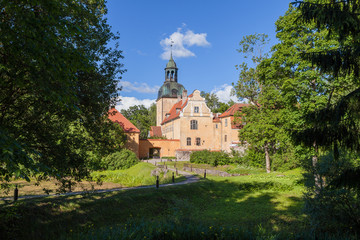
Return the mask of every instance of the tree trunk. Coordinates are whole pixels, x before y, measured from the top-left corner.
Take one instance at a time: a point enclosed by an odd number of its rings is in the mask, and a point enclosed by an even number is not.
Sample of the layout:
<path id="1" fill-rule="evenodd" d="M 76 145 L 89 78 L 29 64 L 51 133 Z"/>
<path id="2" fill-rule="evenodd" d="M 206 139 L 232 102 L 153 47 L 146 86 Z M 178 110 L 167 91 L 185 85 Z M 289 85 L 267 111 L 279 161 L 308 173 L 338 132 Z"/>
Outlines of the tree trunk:
<path id="1" fill-rule="evenodd" d="M 266 167 L 266 172 L 269 173 L 271 172 L 270 165 L 270 160 L 269 153 L 268 144 L 265 144 L 264 150 L 265 150 Z"/>
<path id="2" fill-rule="evenodd" d="M 313 143 L 314 153 L 314 155 L 312 157 L 312 163 L 314 171 L 315 190 L 317 192 L 319 192 L 320 188 L 322 187 L 321 178 L 319 174 L 318 174 L 316 169 L 318 161 L 318 148 L 315 140 Z"/>

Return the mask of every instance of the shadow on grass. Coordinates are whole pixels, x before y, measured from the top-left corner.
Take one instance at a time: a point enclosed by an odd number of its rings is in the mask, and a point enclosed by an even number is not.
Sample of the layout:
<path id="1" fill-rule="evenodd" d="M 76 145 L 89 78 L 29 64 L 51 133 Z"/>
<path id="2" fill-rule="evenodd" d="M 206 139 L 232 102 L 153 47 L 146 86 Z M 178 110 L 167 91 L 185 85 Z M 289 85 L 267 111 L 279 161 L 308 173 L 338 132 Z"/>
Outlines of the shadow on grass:
<path id="1" fill-rule="evenodd" d="M 295 232 L 302 229 L 298 228 L 303 225 L 304 217 L 301 213 L 302 203 L 301 196 L 290 191 L 278 190 L 279 185 L 272 188 L 268 183 L 257 182 L 235 183 L 228 180 L 217 181 L 204 179 L 197 183 L 156 189 L 147 189 L 125 190 L 118 192 L 77 196 L 68 196 L 53 198 L 26 200 L 20 201 L 14 205 L 0 206 L 0 231 L 7 233 L 8 238 L 27 239 L 53 239 L 70 232 L 107 227 L 125 223 L 131 219 L 140 219 L 152 221 L 165 221 L 170 220 L 180 224 L 184 222 L 212 226 L 239 226 L 250 229 L 256 229 L 260 225 L 270 231 L 281 232 Z"/>

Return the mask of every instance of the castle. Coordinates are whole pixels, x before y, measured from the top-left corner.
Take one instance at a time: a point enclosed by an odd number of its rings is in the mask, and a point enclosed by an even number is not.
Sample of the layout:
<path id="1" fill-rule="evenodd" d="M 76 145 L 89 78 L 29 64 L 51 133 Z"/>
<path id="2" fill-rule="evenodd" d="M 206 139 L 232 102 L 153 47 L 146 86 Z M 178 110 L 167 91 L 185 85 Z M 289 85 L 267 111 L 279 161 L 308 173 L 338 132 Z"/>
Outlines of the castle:
<path id="1" fill-rule="evenodd" d="M 222 114 L 212 112 L 207 106 L 204 98 L 200 95 L 200 91 L 195 89 L 189 96 L 184 86 L 178 83 L 178 69 L 175 62 L 171 56 L 165 68 L 165 80 L 158 92 L 158 97 L 156 101 L 157 112 L 156 121 L 156 126 L 151 126 L 150 137 L 164 137 L 167 139 L 142 139 L 134 140 L 134 136 L 135 132 L 131 133 L 131 143 L 139 145 L 130 147 L 141 158 L 158 156 L 163 157 L 176 157 L 179 159 L 188 159 L 190 152 L 207 149 L 213 151 L 225 151 L 229 152 L 233 149 L 239 149 L 238 145 L 239 141 L 238 134 L 241 124 L 234 123 L 234 114 L 242 109 L 242 107 L 249 105 L 239 103 L 235 104 Z"/>

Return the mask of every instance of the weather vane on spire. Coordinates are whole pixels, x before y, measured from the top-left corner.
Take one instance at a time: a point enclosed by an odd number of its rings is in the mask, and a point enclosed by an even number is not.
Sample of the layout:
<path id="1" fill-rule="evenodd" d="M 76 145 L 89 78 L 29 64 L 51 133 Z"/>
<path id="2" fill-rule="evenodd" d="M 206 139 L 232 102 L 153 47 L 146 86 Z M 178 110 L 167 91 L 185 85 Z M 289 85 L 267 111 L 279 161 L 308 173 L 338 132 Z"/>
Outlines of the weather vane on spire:
<path id="1" fill-rule="evenodd" d="M 171 45 L 170 43 L 171 49 L 171 59 L 172 57 L 172 49 L 174 41 L 171 39 L 170 38 L 171 42 Z"/>

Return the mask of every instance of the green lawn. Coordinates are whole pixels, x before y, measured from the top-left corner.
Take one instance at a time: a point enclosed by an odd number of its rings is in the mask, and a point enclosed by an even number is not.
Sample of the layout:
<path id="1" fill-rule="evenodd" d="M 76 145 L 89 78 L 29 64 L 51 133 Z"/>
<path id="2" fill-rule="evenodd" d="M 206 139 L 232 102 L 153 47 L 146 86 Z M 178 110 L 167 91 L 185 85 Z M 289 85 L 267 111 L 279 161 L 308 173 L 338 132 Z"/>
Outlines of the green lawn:
<path id="1" fill-rule="evenodd" d="M 129 187 L 149 185 L 154 185 L 156 182 L 156 176 L 151 174 L 153 170 L 157 167 L 149 163 L 141 162 L 130 168 L 125 170 L 102 171 L 98 171 L 91 173 L 91 177 L 99 181 L 116 183 L 120 184 L 124 187 Z M 159 175 L 159 180 L 160 184 L 168 183 L 172 183 L 172 172 L 167 170 L 167 173 L 161 172 Z M 181 176 L 175 176 L 175 182 L 183 181 L 185 178 Z"/>
<path id="2" fill-rule="evenodd" d="M 166 161 L 158 164 L 162 164 L 161 165 L 165 164 L 171 167 L 175 167 L 181 170 L 183 169 L 184 165 L 190 166 L 190 165 L 194 168 L 209 169 L 222 171 L 230 173 L 245 174 L 254 174 L 265 173 L 265 169 L 254 168 L 245 166 L 237 165 L 238 164 L 220 166 L 220 165 L 215 167 L 207 164 L 199 164 L 191 163 L 188 161 L 179 161 L 175 162 L 174 160 L 170 161 Z"/>
<path id="3" fill-rule="evenodd" d="M 187 234 L 203 234 L 205 239 L 211 238 L 222 231 L 227 235 L 234 234 L 245 236 L 244 231 L 254 231 L 259 233 L 292 235 L 302 231 L 306 218 L 302 213 L 302 190 L 301 175 L 299 171 L 292 171 L 284 173 L 258 174 L 235 177 L 219 177 L 211 176 L 196 183 L 157 189 L 138 189 L 110 193 L 27 200 L 18 201 L 15 205 L 11 204 L 1 204 L 0 232 L 6 230 L 10 236 L 20 239 L 56 239 L 60 237 L 78 239 L 88 239 L 93 235 L 99 235 L 97 239 L 119 239 L 119 233 L 126 238 L 141 239 L 148 238 L 181 239 Z M 173 237 L 166 238 L 165 232 L 171 232 Z M 157 235 L 151 231 L 155 230 L 162 232 Z M 243 235 L 235 232 L 241 230 Z"/>

